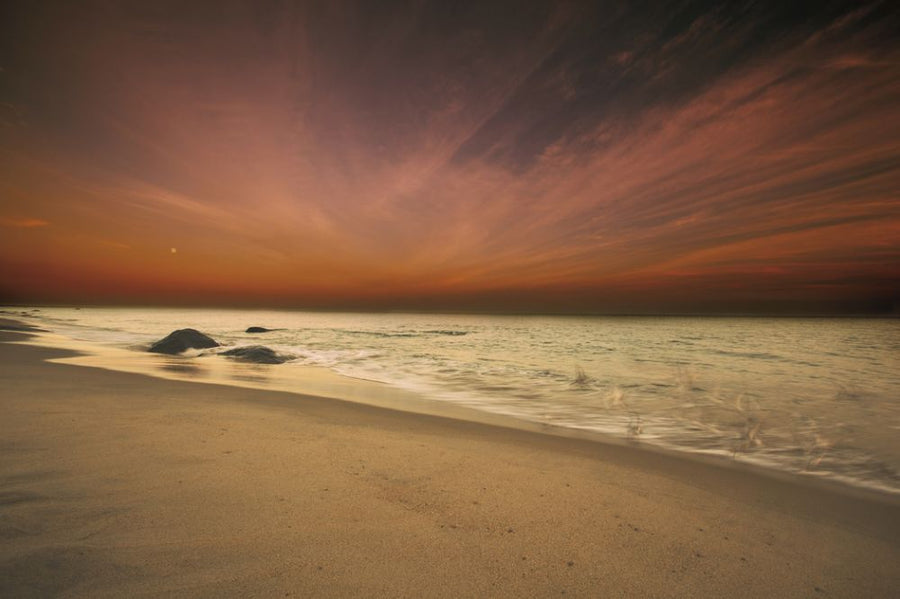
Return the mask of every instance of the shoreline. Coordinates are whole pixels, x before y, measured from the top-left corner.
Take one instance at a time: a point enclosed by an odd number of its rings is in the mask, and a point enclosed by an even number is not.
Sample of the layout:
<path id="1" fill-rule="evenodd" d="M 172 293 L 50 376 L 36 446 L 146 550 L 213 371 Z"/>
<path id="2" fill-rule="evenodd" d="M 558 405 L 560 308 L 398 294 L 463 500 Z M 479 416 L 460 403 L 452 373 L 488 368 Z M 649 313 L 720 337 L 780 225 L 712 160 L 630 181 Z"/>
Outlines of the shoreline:
<path id="1" fill-rule="evenodd" d="M 0 592 L 13 596 L 105 596 L 187 594 L 193 596 L 299 595 L 334 596 L 528 596 L 568 595 L 681 596 L 890 596 L 900 583 L 900 505 L 643 450 L 281 392 L 189 383 L 45 362 L 66 352 L 0 342 L 0 375 L 3 379 L 0 466 L 0 496 L 6 509 L 0 521 Z M 23 334 L 3 332 L 2 341 L 21 339 Z"/>
<path id="2" fill-rule="evenodd" d="M 143 353 L 132 349 L 103 348 L 92 342 L 80 342 L 21 321 L 0 316 L 0 334 L 5 329 L 27 334 L 27 338 L 16 342 L 67 352 L 71 354 L 52 361 L 58 363 L 138 375 L 156 379 L 286 393 L 299 397 L 313 397 L 368 406 L 394 412 L 429 416 L 594 443 L 623 447 L 664 457 L 690 461 L 725 469 L 734 469 L 793 484 L 900 505 L 900 490 L 859 480 L 787 470 L 776 464 L 761 463 L 744 454 L 738 459 L 717 451 L 700 451 L 618 436 L 601 432 L 534 421 L 514 416 L 436 400 L 377 381 L 337 374 L 318 367 L 302 367 L 309 376 L 286 379 L 275 384 L 263 384 L 265 376 L 229 377 L 220 371 L 205 378 L 185 372 L 188 368 L 182 357 Z M 228 363 L 231 368 L 243 366 L 253 370 L 259 366 Z M 162 367 L 160 360 L 171 363 Z"/>

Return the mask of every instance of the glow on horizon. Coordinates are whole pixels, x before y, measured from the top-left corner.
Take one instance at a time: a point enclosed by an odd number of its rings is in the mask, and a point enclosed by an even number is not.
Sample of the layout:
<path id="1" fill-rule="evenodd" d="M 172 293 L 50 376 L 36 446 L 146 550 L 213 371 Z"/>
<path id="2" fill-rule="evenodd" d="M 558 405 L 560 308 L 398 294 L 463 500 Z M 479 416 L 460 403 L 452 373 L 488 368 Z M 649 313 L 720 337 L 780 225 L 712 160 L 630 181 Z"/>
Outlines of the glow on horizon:
<path id="1" fill-rule="evenodd" d="M 663 4 L 646 16 L 623 4 L 614 16 L 576 3 L 495 14 L 485 8 L 444 15 L 437 3 L 392 13 L 361 4 L 310 8 L 229 2 L 195 8 L 59 7 L 38 11 L 22 3 L 3 27 L 10 44 L 0 63 L 5 84 L 0 133 L 0 301 L 238 304 L 279 306 L 593 311 L 747 309 L 787 306 L 888 310 L 900 300 L 900 47 L 894 35 L 900 20 L 888 3 L 850 4 L 798 18 L 769 8 L 733 13 L 715 5 L 688 15 Z"/>

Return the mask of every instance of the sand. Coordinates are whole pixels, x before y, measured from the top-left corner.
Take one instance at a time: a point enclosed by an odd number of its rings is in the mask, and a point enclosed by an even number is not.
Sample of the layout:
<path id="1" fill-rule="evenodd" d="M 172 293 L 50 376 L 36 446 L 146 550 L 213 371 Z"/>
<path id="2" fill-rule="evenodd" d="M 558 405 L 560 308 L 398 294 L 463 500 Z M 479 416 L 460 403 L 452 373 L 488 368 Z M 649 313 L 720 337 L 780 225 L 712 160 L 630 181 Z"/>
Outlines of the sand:
<path id="1" fill-rule="evenodd" d="M 174 381 L 42 361 L 66 352 L 0 342 L 0 596 L 382 597 L 888 597 L 900 590 L 900 503 L 891 497 L 842 491 L 839 487 L 773 478 L 751 471 L 618 446 L 283 393 Z M 0 332 L 0 340 L 22 340 L 25 332 Z"/>

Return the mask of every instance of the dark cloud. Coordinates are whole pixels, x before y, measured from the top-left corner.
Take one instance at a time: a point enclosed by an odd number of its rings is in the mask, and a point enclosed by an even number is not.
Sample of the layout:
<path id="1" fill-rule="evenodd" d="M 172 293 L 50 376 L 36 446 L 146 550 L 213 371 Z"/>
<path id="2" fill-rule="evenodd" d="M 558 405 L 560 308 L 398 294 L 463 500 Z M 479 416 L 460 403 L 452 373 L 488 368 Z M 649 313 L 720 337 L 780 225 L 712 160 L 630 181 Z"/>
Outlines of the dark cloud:
<path id="1" fill-rule="evenodd" d="M 867 45 L 890 43 L 880 35 L 899 23 L 897 12 L 880 3 L 861 8 L 859 3 L 777 2 L 677 2 L 587 3 L 574 13 L 555 49 L 539 66 L 482 129 L 461 148 L 456 159 L 491 158 L 513 168 L 526 168 L 550 145 L 561 139 L 571 142 L 604 121 L 628 121 L 657 106 L 682 104 L 707 89 L 722 77 L 755 61 L 766 61 L 818 34 L 835 44 L 874 27 L 879 34 L 865 40 Z M 738 102 L 753 101 L 753 95 L 765 92 L 760 88 Z M 782 77 L 803 76 L 800 67 Z"/>

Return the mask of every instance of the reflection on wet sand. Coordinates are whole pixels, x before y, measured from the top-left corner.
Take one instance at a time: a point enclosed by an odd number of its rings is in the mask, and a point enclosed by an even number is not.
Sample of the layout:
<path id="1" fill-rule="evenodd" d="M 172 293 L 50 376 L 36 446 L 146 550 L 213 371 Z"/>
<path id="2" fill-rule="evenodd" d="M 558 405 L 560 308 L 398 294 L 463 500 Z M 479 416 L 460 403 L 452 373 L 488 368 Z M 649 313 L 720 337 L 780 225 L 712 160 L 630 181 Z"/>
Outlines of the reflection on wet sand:
<path id="1" fill-rule="evenodd" d="M 232 367 L 228 373 L 228 377 L 233 380 L 242 381 L 258 384 L 268 384 L 271 379 L 270 366 L 258 364 L 242 364 L 232 363 Z"/>
<path id="2" fill-rule="evenodd" d="M 209 375 L 209 369 L 204 367 L 199 366 L 196 362 L 172 359 L 158 364 L 158 368 L 164 371 L 180 375 L 184 375 L 193 378 L 205 376 Z"/>
<path id="3" fill-rule="evenodd" d="M 52 362 L 135 373 L 175 380 L 190 380 L 194 382 L 231 385 L 248 388 L 271 389 L 302 395 L 342 399 L 397 410 L 444 416 L 458 419 L 499 424 L 532 430 L 538 429 L 524 421 L 514 420 L 442 401 L 428 398 L 415 392 L 374 381 L 341 375 L 322 367 L 291 363 L 276 366 L 238 362 L 215 355 L 193 357 L 181 356 L 169 356 L 107 346 L 85 341 L 76 340 L 57 334 L 38 332 L 27 340 L 20 343 L 75 351 L 77 355 L 48 360 Z"/>

